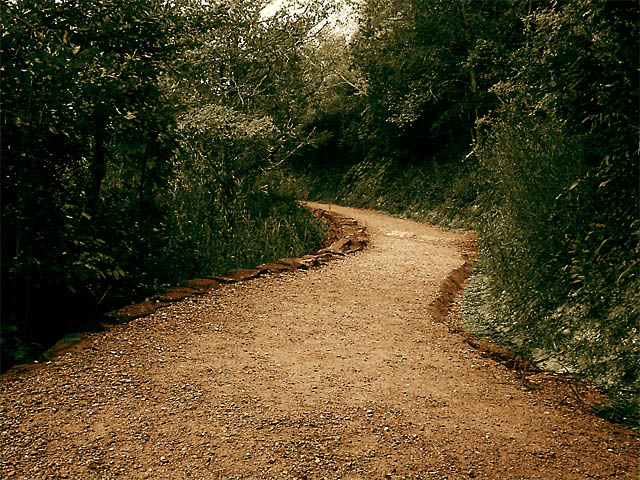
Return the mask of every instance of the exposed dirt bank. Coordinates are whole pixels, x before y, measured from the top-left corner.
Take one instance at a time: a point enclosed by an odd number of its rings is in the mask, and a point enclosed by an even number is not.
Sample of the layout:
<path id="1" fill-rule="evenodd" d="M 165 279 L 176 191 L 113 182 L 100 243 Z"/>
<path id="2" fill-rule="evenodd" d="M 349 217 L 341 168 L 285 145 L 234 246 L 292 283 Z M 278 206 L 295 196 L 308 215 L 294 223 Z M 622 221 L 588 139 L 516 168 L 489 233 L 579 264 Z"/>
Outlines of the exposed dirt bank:
<path id="1" fill-rule="evenodd" d="M 475 251 L 475 235 L 392 218 L 375 212 L 313 204 L 354 219 L 368 230 L 370 246 L 355 255 L 341 256 L 320 268 L 269 273 L 241 283 L 221 283 L 216 290 L 175 302 L 148 315 L 88 336 L 75 348 L 37 369 L 8 371 L 2 381 L 2 478 L 403 478 L 637 478 L 640 448 L 635 434 L 583 411 L 574 403 L 570 387 L 564 379 L 540 372 L 515 371 L 473 348 L 457 326 L 455 296 Z M 597 392 L 572 384 L 588 399 L 597 400 Z"/>

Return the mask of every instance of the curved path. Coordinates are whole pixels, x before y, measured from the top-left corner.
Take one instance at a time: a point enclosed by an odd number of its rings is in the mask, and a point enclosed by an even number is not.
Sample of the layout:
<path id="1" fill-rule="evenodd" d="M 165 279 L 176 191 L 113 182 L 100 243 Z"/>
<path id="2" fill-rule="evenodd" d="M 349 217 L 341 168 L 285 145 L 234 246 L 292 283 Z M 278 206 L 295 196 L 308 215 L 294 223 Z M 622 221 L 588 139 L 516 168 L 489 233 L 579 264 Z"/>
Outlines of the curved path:
<path id="1" fill-rule="evenodd" d="M 204 296 L 181 301 L 149 315 L 89 336 L 78 347 L 37 369 L 7 374 L 2 383 L 1 478 L 362 478 L 537 478 L 636 477 L 638 473 L 638 439 L 627 430 L 580 411 L 565 384 L 540 373 L 526 379 L 474 350 L 442 322 L 431 317 L 427 310 L 445 276 L 465 261 L 474 237 L 369 211 L 326 206 L 367 226 L 372 246 L 317 269 L 268 276 L 220 288 Z"/>

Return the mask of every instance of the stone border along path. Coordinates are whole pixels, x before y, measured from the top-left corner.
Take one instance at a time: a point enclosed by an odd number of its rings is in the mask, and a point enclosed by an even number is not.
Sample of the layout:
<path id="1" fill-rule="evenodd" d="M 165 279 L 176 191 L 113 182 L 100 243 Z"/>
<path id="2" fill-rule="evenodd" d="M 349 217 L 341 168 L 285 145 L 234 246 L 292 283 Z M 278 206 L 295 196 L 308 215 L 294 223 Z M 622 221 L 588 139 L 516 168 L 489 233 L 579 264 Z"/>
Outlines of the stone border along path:
<path id="1" fill-rule="evenodd" d="M 361 227 L 352 219 L 317 208 L 310 208 L 313 214 L 329 226 L 328 236 L 323 247 L 316 252 L 297 258 L 288 258 L 275 262 L 260 265 L 253 269 L 240 269 L 232 271 L 222 276 L 204 277 L 189 281 L 186 286 L 175 287 L 154 301 L 150 300 L 126 307 L 115 312 L 110 315 L 115 321 L 124 321 L 148 315 L 160 308 L 180 300 L 197 295 L 202 295 L 225 284 L 250 280 L 262 275 L 286 272 L 320 266 L 337 257 L 357 252 L 366 246 L 368 239 L 365 229 Z"/>
<path id="2" fill-rule="evenodd" d="M 121 323 L 152 314 L 159 309 L 186 298 L 203 295 L 224 285 L 249 280 L 262 275 L 287 272 L 321 266 L 335 258 L 360 251 L 367 245 L 368 237 L 365 229 L 359 226 L 355 220 L 318 208 L 308 207 L 316 217 L 328 224 L 329 228 L 325 243 L 317 252 L 308 254 L 299 258 L 286 258 L 279 261 L 260 265 L 253 269 L 242 269 L 234 270 L 222 276 L 203 277 L 188 281 L 186 285 L 173 287 L 166 293 L 144 301 L 129 305 L 118 310 L 105 315 L 105 320 L 109 323 Z M 45 362 L 73 349 L 75 344 L 82 341 L 83 334 L 72 334 L 65 337 L 59 342 L 40 355 L 39 362 Z M 19 365 L 15 369 L 23 370 L 31 366 Z"/>
<path id="3" fill-rule="evenodd" d="M 296 269 L 257 276 L 255 270 L 229 275 L 207 293 L 173 302 L 147 315 L 88 334 L 66 352 L 35 368 L 10 370 L 2 376 L 0 399 L 0 478 L 148 479 L 321 478 L 335 479 L 546 478 L 638 478 L 639 447 L 637 434 L 594 416 L 575 399 L 574 391 L 587 403 L 604 399 L 594 388 L 519 363 L 494 346 L 472 349 L 473 339 L 460 331 L 456 300 L 477 251 L 473 232 L 455 232 L 370 211 L 309 203 L 333 218 L 345 217 L 357 241 L 370 243 L 356 255 L 342 255 L 341 249 L 360 249 L 363 245 L 331 237 L 329 250 L 318 252 L 318 264 L 326 253 L 335 259 L 317 268 L 306 268 L 317 260 L 286 262 Z"/>

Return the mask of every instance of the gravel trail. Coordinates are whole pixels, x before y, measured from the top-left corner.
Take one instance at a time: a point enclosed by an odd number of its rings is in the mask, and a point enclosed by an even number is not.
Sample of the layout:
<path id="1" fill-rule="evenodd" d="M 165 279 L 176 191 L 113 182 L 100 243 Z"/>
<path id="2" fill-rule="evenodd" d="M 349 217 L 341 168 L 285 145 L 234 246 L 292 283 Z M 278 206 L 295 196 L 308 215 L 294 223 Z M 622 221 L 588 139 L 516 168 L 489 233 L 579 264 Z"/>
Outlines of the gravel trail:
<path id="1" fill-rule="evenodd" d="M 76 348 L 35 369 L 11 370 L 3 376 L 1 398 L 1 478 L 123 478 L 333 478 L 638 478 L 639 445 L 637 435 L 579 409 L 566 382 L 541 373 L 525 377 L 482 355 L 428 311 L 444 278 L 473 255 L 474 234 L 449 231 L 364 210 L 325 205 L 321 207 L 354 218 L 368 229 L 371 244 L 365 250 L 311 270 L 271 275 L 222 287 L 203 296 L 182 301 L 103 332 L 89 334 Z"/>

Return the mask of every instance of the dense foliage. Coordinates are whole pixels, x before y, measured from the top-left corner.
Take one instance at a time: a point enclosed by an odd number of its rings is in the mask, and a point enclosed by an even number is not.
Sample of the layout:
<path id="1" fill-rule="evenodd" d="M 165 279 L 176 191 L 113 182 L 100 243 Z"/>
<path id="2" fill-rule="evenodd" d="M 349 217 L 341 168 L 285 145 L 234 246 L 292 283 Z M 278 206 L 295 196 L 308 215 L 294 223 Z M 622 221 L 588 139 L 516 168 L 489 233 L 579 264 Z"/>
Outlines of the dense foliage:
<path id="1" fill-rule="evenodd" d="M 638 420 L 640 325 L 638 146 L 638 2 L 591 0 L 532 2 L 504 0 L 366 0 L 363 5 L 358 29 L 350 43 L 349 89 L 337 83 L 331 92 L 337 100 L 325 103 L 312 124 L 321 131 L 333 155 L 319 154 L 293 171 L 309 179 L 292 186 L 307 194 L 478 229 L 482 253 L 475 282 L 484 282 L 482 307 L 497 336 L 524 355 L 542 354 L 576 374 L 597 382 L 609 392 L 613 415 Z M 466 315 L 479 315 L 473 308 L 466 308 Z"/>
<path id="2" fill-rule="evenodd" d="M 527 16 L 526 43 L 513 53 L 511 63 L 517 74 L 503 79 L 491 88 L 502 100 L 495 113 L 482 120 L 475 148 L 481 173 L 490 186 L 483 192 L 484 215 L 481 229 L 486 247 L 486 262 L 492 273 L 493 294 L 503 303 L 504 320 L 525 335 L 521 346 L 526 352 L 539 347 L 552 352 L 568 370 L 579 372 L 609 389 L 614 404 L 637 402 L 632 417 L 638 418 L 637 399 L 639 385 L 640 323 L 639 234 L 638 149 L 638 4 L 609 2 L 570 2 L 558 8 L 541 8 Z"/>
<path id="3" fill-rule="evenodd" d="M 88 328 L 97 315 L 196 275 L 222 273 L 229 269 L 302 253 L 321 243 L 324 230 L 291 199 L 275 195 L 257 181 L 263 172 L 294 155 L 310 140 L 298 130 L 305 105 L 297 100 L 308 95 L 310 73 L 318 29 L 326 8 L 316 4 L 294 14 L 282 12 L 265 19 L 260 12 L 265 3 L 234 0 L 216 2 L 141 0 L 20 0 L 2 3 L 2 114 L 2 332 L 3 368 L 29 355 L 35 343 L 45 345 L 71 329 Z"/>

